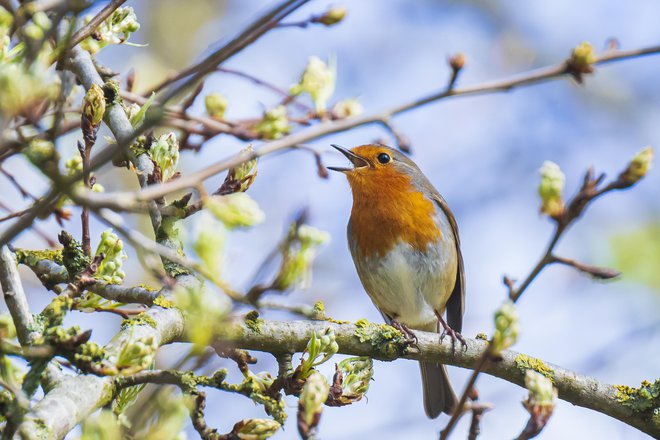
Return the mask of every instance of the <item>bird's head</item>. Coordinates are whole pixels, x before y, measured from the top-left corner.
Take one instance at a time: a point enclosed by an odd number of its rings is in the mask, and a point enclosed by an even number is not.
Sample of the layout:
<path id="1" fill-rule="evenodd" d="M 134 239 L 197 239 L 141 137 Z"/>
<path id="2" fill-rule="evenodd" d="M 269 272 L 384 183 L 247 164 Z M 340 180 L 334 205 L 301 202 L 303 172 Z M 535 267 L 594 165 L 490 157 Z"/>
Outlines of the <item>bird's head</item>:
<path id="1" fill-rule="evenodd" d="M 421 175 L 419 168 L 404 154 L 392 148 L 381 145 L 368 144 L 356 147 L 350 150 L 336 145 L 331 145 L 344 155 L 351 163 L 351 167 L 328 167 L 328 169 L 346 174 L 350 185 L 354 190 L 366 186 L 371 187 L 392 184 L 398 181 L 406 181 L 410 184 L 414 182 L 416 176 Z"/>

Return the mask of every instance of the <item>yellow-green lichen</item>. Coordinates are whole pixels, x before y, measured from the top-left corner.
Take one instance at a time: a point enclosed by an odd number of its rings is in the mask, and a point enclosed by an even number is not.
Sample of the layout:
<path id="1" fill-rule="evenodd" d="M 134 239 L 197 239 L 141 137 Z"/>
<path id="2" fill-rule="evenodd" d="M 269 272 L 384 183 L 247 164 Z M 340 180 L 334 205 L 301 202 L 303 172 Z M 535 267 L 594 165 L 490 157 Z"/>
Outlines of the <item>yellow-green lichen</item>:
<path id="1" fill-rule="evenodd" d="M 281 424 L 285 423 L 287 416 L 285 409 L 284 400 L 272 397 L 263 392 L 260 387 L 256 386 L 251 377 L 246 377 L 244 381 L 238 384 L 228 384 L 223 382 L 226 375 L 226 371 L 222 371 L 209 378 L 205 378 L 209 383 L 205 383 L 205 380 L 200 381 L 200 385 L 211 386 L 227 391 L 241 394 L 249 398 L 256 404 L 264 405 L 265 412 Z M 220 381 L 217 379 L 223 379 Z"/>
<path id="2" fill-rule="evenodd" d="M 24 264 L 30 267 L 36 266 L 40 261 L 49 260 L 62 265 L 62 249 L 54 250 L 35 250 L 17 249 L 15 253 L 18 264 Z"/>
<path id="3" fill-rule="evenodd" d="M 252 331 L 256 333 L 260 334 L 262 330 L 261 327 L 263 323 L 263 319 L 259 318 L 259 311 L 254 310 L 247 313 L 244 318 L 245 323 L 248 328 Z"/>
<path id="4" fill-rule="evenodd" d="M 312 313 L 310 314 L 310 318 L 313 319 L 318 320 L 322 320 L 326 319 L 325 310 L 325 306 L 323 302 L 321 301 L 316 301 L 312 309 Z"/>
<path id="5" fill-rule="evenodd" d="M 631 409 L 635 412 L 644 412 L 649 410 L 660 411 L 660 379 L 656 379 L 655 382 L 643 381 L 639 388 L 630 387 L 625 385 L 615 385 L 616 393 L 616 400 L 623 405 Z"/>
<path id="6" fill-rule="evenodd" d="M 515 360 L 517 367 L 524 373 L 530 369 L 535 371 L 541 374 L 549 379 L 554 383 L 554 370 L 547 366 L 542 360 L 528 356 L 523 354 L 519 354 Z"/>
<path id="7" fill-rule="evenodd" d="M 480 340 L 487 341 L 488 339 L 488 337 L 486 333 L 480 332 L 475 337 L 475 339 Z"/>
<path id="8" fill-rule="evenodd" d="M 157 322 L 150 316 L 143 312 L 135 317 L 122 321 L 121 328 L 123 330 L 127 329 L 128 327 L 140 325 L 148 325 L 154 328 L 157 328 Z"/>
<path id="9" fill-rule="evenodd" d="M 330 317 L 326 317 L 322 320 L 329 322 L 337 324 L 350 324 L 350 321 L 342 320 L 338 320 Z"/>
<path id="10" fill-rule="evenodd" d="M 191 271 L 177 263 L 167 260 L 163 261 L 163 266 L 166 272 L 170 277 L 174 278 L 185 275 L 192 275 Z"/>
<path id="11" fill-rule="evenodd" d="M 153 304 L 161 307 L 166 309 L 175 307 L 174 303 L 163 295 L 159 295 L 153 300 Z"/>
<path id="12" fill-rule="evenodd" d="M 403 333 L 391 326 L 384 324 L 374 324 L 365 319 L 360 319 L 355 324 L 356 328 L 354 335 L 362 342 L 369 342 L 377 350 L 378 358 L 387 359 L 395 359 L 404 353 L 409 345 Z"/>
<path id="13" fill-rule="evenodd" d="M 71 308 L 73 304 L 73 299 L 67 296 L 58 296 L 52 300 L 50 304 L 44 309 L 41 315 L 43 318 L 45 327 L 50 327 L 62 324 L 64 316 Z"/>

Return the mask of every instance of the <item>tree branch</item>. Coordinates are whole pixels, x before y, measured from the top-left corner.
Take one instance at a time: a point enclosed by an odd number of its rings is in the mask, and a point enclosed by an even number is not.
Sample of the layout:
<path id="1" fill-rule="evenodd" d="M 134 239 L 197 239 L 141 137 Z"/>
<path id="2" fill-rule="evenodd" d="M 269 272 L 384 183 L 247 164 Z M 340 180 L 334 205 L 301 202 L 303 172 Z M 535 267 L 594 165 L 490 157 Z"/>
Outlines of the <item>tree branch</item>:
<path id="1" fill-rule="evenodd" d="M 105 6 L 98 14 L 91 19 L 89 23 L 77 31 L 71 38 L 70 46 L 73 47 L 77 45 L 85 39 L 93 34 L 100 24 L 110 16 L 117 9 L 127 0 L 113 0 Z"/>
<path id="2" fill-rule="evenodd" d="M 340 120 L 326 121 L 307 129 L 264 144 L 250 153 L 242 152 L 218 162 L 191 174 L 169 182 L 158 184 L 134 193 L 122 192 L 118 193 L 94 194 L 80 188 L 75 193 L 76 199 L 82 203 L 98 207 L 110 207 L 114 209 L 121 209 L 121 203 L 153 200 L 179 190 L 194 188 L 206 179 L 248 161 L 274 152 L 290 148 L 332 134 L 349 130 L 360 126 L 377 123 L 382 124 L 398 114 L 421 107 L 427 104 L 453 97 L 489 94 L 507 91 L 570 75 L 566 62 L 524 73 L 506 79 L 488 82 L 466 87 L 440 91 L 391 108 L 381 112 Z M 630 50 L 609 50 L 597 57 L 596 65 L 659 53 L 660 45 L 646 48 Z"/>
<path id="3" fill-rule="evenodd" d="M 90 375 L 79 375 L 72 377 L 67 375 L 28 412 L 18 430 L 22 440 L 51 439 L 61 439 L 83 420 L 97 409 L 110 403 L 117 391 L 113 377 L 101 377 Z M 110 356 L 117 356 L 123 346 L 133 342 L 152 338 L 159 346 L 182 338 L 184 324 L 182 315 L 178 310 L 153 307 L 144 313 L 146 318 L 152 325 L 128 325 L 104 348 Z M 179 280 L 182 284 L 185 280 Z"/>
<path id="4" fill-rule="evenodd" d="M 236 348 L 269 352 L 273 354 L 303 352 L 313 332 L 320 333 L 329 327 L 333 328 L 339 348 L 339 353 L 358 356 L 366 356 L 382 360 L 394 360 L 369 341 L 362 342 L 356 336 L 357 327 L 352 324 L 338 324 L 323 322 L 294 321 L 290 322 L 260 321 L 256 332 L 243 323 L 235 323 L 225 331 L 224 340 L 232 342 Z M 612 386 L 552 364 L 540 362 L 551 371 L 560 398 L 573 404 L 597 411 L 617 419 L 653 436 L 660 436 L 660 414 L 654 415 L 637 413 L 621 404 L 617 399 L 617 389 Z M 487 349 L 488 342 L 479 340 L 467 339 L 467 349 L 454 351 L 448 337 L 441 343 L 438 334 L 414 331 L 418 338 L 418 350 L 411 350 L 399 357 L 407 359 L 430 361 L 471 369 Z M 484 367 L 483 372 L 524 387 L 525 360 L 534 359 L 513 351 L 502 351 L 502 360 L 498 362 L 490 362 Z"/>
<path id="5" fill-rule="evenodd" d="M 16 329 L 19 341 L 24 346 L 29 345 L 38 337 L 38 333 L 34 329 L 34 322 L 32 314 L 30 313 L 28 303 L 18 271 L 16 260 L 14 255 L 7 246 L 3 246 L 0 250 L 0 282 L 4 293 L 4 297 Z"/>
<path id="6" fill-rule="evenodd" d="M 329 327 L 333 328 L 339 348 L 338 353 L 391 361 L 398 358 L 439 362 L 469 369 L 482 357 L 488 345 L 485 341 L 468 339 L 466 350 L 454 351 L 449 340 L 440 342 L 437 333 L 415 332 L 418 340 L 416 349 L 406 349 L 403 341 L 391 340 L 401 354 L 384 351 L 382 345 L 374 344 L 372 340 L 355 337 L 359 327 L 353 324 L 337 324 L 326 322 L 290 321 L 260 321 L 253 325 L 237 322 L 226 325 L 219 342 L 223 347 L 228 342 L 236 348 L 268 352 L 277 355 L 303 351 L 314 332 L 319 334 Z M 597 380 L 516 352 L 507 350 L 502 352 L 502 360 L 498 362 L 489 362 L 482 371 L 520 386 L 524 386 L 524 374 L 531 360 L 553 378 L 561 399 L 576 405 L 594 410 L 619 420 L 653 436 L 660 436 L 660 415 L 635 412 L 618 401 L 616 387 Z M 113 379 L 109 377 L 80 376 L 73 378 L 67 378 L 34 407 L 19 430 L 25 439 L 37 438 L 37 432 L 44 436 L 39 438 L 61 438 L 79 422 L 96 409 L 109 403 L 116 391 Z M 121 344 L 147 337 L 155 337 L 159 345 L 182 340 L 184 332 L 184 323 L 181 314 L 175 309 L 164 309 L 156 307 L 146 312 L 156 325 L 134 325 L 120 332 L 105 349 L 116 352 Z"/>

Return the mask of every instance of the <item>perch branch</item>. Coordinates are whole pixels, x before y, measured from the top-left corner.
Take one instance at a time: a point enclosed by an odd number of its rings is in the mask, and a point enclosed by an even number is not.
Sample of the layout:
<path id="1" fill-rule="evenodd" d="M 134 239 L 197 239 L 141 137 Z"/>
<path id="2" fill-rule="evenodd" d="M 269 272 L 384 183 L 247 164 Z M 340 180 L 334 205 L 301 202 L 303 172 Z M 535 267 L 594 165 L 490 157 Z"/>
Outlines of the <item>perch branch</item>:
<path id="1" fill-rule="evenodd" d="M 235 322 L 227 325 L 221 337 L 222 344 L 229 342 L 236 348 L 268 352 L 277 355 L 302 352 L 314 332 L 319 334 L 329 327 L 333 328 L 339 348 L 338 353 L 384 360 L 393 360 L 396 356 L 384 354 L 382 348 L 368 340 L 361 341 L 356 335 L 357 327 L 352 324 L 337 324 L 325 322 L 293 321 L 258 321 L 258 331 L 242 322 Z M 113 379 L 109 377 L 80 376 L 73 378 L 68 378 L 33 408 L 24 422 L 20 431 L 26 440 L 37 438 L 38 433 L 49 433 L 44 438 L 61 438 L 79 422 L 96 409 L 110 403 L 116 390 Z M 624 422 L 652 436 L 660 436 L 660 415 L 635 412 L 618 401 L 616 387 L 551 364 L 545 363 L 552 376 L 560 398 L 575 405 L 594 410 Z M 486 341 L 467 339 L 466 350 L 453 350 L 451 340 L 440 341 L 436 333 L 415 332 L 418 339 L 417 348 L 406 351 L 398 358 L 438 362 L 470 369 L 483 355 L 488 346 Z M 149 336 L 156 337 L 159 344 L 180 341 L 183 336 L 184 323 L 181 314 L 174 309 L 153 308 L 146 313 L 155 321 L 155 327 L 148 325 L 135 325 L 121 332 L 106 348 L 111 350 L 130 339 Z M 520 386 L 524 385 L 524 367 L 519 366 L 520 359 L 530 358 L 513 351 L 504 350 L 501 361 L 488 363 L 484 368 L 484 372 Z"/>

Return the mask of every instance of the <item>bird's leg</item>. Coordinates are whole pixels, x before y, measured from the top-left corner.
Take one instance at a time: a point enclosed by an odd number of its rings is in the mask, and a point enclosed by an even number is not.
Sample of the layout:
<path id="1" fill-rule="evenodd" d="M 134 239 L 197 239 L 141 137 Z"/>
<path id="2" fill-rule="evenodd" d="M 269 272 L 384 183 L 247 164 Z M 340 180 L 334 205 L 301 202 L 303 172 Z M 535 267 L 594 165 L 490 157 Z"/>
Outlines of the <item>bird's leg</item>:
<path id="1" fill-rule="evenodd" d="M 467 344 L 465 339 L 462 335 L 451 328 L 445 321 L 442 316 L 439 312 L 435 311 L 435 314 L 440 323 L 443 328 L 443 331 L 440 337 L 441 342 L 445 336 L 449 335 L 452 340 L 452 349 L 453 351 L 456 340 L 459 340 L 463 346 L 464 349 L 467 349 Z"/>
<path id="2" fill-rule="evenodd" d="M 390 325 L 401 332 L 404 336 L 406 340 L 406 343 L 414 347 L 417 347 L 418 339 L 416 335 L 412 331 L 412 330 L 402 323 L 393 318 L 390 318 Z"/>

